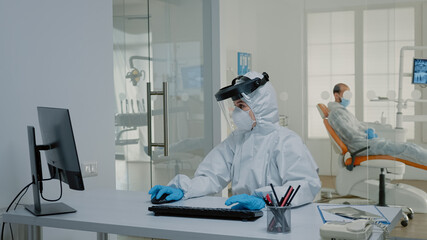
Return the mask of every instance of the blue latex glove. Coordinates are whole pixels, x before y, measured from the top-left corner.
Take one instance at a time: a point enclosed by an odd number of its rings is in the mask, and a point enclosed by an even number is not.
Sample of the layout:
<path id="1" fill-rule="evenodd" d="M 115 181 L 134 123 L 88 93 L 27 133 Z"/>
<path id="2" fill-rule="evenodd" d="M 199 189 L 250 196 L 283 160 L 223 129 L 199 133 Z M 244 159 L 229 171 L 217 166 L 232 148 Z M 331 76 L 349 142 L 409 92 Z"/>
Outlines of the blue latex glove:
<path id="1" fill-rule="evenodd" d="M 378 136 L 374 131 L 374 129 L 370 128 L 368 128 L 365 132 L 367 135 L 367 139 L 377 138 Z"/>
<path id="2" fill-rule="evenodd" d="M 245 194 L 239 194 L 241 195 L 236 195 L 231 197 L 226 200 L 225 205 L 229 206 L 235 203 L 239 203 L 236 205 L 232 206 L 232 209 L 237 209 L 239 210 L 244 209 L 253 210 L 257 210 L 261 209 L 265 207 L 265 203 L 264 200 L 258 197 Z"/>
<path id="3" fill-rule="evenodd" d="M 157 200 L 158 199 L 164 194 L 168 194 L 168 196 L 164 199 L 167 201 L 177 201 L 183 198 L 184 194 L 182 190 L 181 189 L 172 187 L 159 185 L 155 185 L 154 187 L 150 189 L 148 193 L 151 194 L 151 198 L 152 200 L 155 196 Z"/>

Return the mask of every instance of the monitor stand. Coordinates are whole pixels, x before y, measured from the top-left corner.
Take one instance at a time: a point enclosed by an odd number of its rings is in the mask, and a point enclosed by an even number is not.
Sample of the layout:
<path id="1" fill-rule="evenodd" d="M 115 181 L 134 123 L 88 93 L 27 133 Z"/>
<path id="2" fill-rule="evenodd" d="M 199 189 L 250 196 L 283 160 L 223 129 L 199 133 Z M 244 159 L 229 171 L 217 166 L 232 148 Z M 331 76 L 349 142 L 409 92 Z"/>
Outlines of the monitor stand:
<path id="1" fill-rule="evenodd" d="M 28 205 L 24 208 L 26 209 L 34 215 L 37 216 L 55 215 L 58 214 L 73 213 L 77 211 L 64 203 L 58 202 L 60 203 L 53 203 L 41 204 L 38 209 L 41 209 L 37 211 L 37 207 L 34 205 Z"/>
<path id="2" fill-rule="evenodd" d="M 42 179 L 42 172 L 40 151 L 52 149 L 52 147 L 48 145 L 36 145 L 35 136 L 35 130 L 33 126 L 27 126 L 28 137 L 29 147 L 31 167 L 32 178 L 32 182 L 34 205 L 27 205 L 25 208 L 29 211 L 36 216 L 41 216 L 52 215 L 77 212 L 76 210 L 61 202 L 55 203 L 51 203 L 41 204 L 39 195 L 42 188 L 43 190 Z"/>

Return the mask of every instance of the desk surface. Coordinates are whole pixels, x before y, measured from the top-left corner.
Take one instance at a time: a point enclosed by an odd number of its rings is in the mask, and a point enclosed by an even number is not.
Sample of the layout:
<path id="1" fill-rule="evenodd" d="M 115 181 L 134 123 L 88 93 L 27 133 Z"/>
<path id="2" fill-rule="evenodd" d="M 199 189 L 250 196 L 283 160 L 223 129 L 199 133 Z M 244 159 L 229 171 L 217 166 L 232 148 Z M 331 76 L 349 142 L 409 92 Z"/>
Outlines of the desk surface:
<path id="1" fill-rule="evenodd" d="M 4 222 L 59 228 L 134 236 L 170 239 L 278 239 L 283 239 L 283 234 L 266 233 L 266 214 L 261 218 L 253 222 L 232 221 L 209 219 L 156 216 L 147 209 L 151 204 L 148 193 L 138 192 L 107 190 L 93 190 L 80 192 L 67 192 L 62 201 L 76 209 L 76 213 L 38 217 L 34 216 L 23 208 L 3 214 Z M 292 209 L 291 223 L 292 227 L 290 233 L 286 233 L 286 239 L 320 239 L 319 228 L 323 223 L 315 204 L 310 204 L 305 206 Z M 224 203 L 225 199 L 218 197 L 202 197 L 173 203 L 172 205 L 179 205 L 209 207 L 226 207 Z M 391 221 L 390 230 L 399 222 L 401 208 L 379 208 L 387 219 Z M 377 228 L 370 239 L 380 239 L 382 232 Z"/>

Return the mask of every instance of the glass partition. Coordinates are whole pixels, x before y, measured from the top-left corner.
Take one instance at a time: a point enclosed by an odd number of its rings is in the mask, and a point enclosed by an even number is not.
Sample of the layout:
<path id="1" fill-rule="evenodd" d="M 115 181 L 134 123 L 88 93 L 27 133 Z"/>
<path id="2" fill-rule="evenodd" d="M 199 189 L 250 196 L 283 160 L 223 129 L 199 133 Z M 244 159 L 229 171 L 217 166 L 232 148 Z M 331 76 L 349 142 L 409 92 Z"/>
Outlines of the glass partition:
<path id="1" fill-rule="evenodd" d="M 327 158 L 331 160 L 330 165 L 321 163 L 322 172 L 334 176 L 335 184 L 329 186 L 335 187 L 336 199 L 332 199 L 331 203 L 339 203 L 396 205 L 413 208 L 417 212 L 427 212 L 426 193 L 412 184 L 420 179 L 425 183 L 425 161 L 427 154 L 424 128 L 420 122 L 426 122 L 425 112 L 422 108 L 425 100 L 425 85 L 413 84 L 414 58 L 426 58 L 427 47 L 422 47 L 422 23 L 426 2 L 377 1 L 371 0 L 362 2 L 352 1 L 317 1 L 305 0 L 306 20 L 306 31 L 308 140 L 322 146 L 328 141 L 331 151 L 316 152 L 320 158 Z M 330 122 L 332 117 L 324 116 L 317 108 L 319 103 L 327 105 L 332 101 L 340 106 L 341 98 L 334 97 L 333 88 L 338 82 L 348 85 L 352 94 L 349 105 L 345 109 L 345 114 L 351 115 L 351 120 L 342 125 L 346 129 L 327 131 L 321 117 Z M 337 141 L 345 145 L 344 149 L 339 147 Z M 333 139 L 332 134 L 339 136 L 337 140 Z M 347 133 L 351 133 L 348 138 L 342 135 Z M 410 214 L 407 208 L 402 209 Z M 353 164 L 351 156 L 355 156 Z"/>
<path id="2" fill-rule="evenodd" d="M 421 17 L 416 4 L 400 4 L 390 0 L 390 4 L 378 7 L 368 3 L 363 11 L 363 48 L 364 52 L 363 63 L 363 118 L 366 125 L 366 133 L 367 161 L 360 163 L 360 169 L 366 168 L 365 193 L 365 198 L 373 200 L 379 205 L 394 205 L 403 207 L 402 210 L 408 214 L 401 221 L 404 226 L 409 223 L 407 216 L 411 216 L 411 211 L 408 207 L 418 212 L 427 212 L 427 206 L 425 201 L 426 193 L 410 184 L 411 175 L 407 171 L 412 171 L 413 163 L 420 163 L 427 155 L 427 150 L 415 142 L 416 123 L 405 117 L 412 116 L 416 113 L 415 108 L 416 104 L 411 95 L 418 86 L 412 84 L 413 60 L 414 56 L 423 53 L 415 50 L 415 46 L 420 45 L 420 32 L 416 30 Z"/>
<path id="3" fill-rule="evenodd" d="M 113 0 L 114 48 L 114 76 L 116 107 L 116 175 L 117 189 L 148 191 L 155 184 L 166 184 L 176 175 L 181 173 L 192 177 L 197 166 L 212 147 L 212 99 L 213 93 L 211 85 L 211 71 L 209 63 L 212 54 L 204 49 L 210 49 L 210 34 L 211 20 L 204 10 L 208 1 L 198 0 L 164 1 L 157 0 Z"/>
<path id="4" fill-rule="evenodd" d="M 148 1 L 131 1 L 115 0 L 113 3 L 113 24 L 114 81 L 116 105 L 117 113 L 115 117 L 116 125 L 116 181 L 117 189 L 136 190 L 141 188 L 141 183 L 150 183 L 150 160 L 147 149 L 147 132 L 145 83 L 150 80 L 149 47 L 149 28 Z M 135 59 L 135 57 L 141 57 L 141 59 Z"/>
<path id="5" fill-rule="evenodd" d="M 209 66 L 204 64 L 209 56 L 205 55 L 204 49 L 209 41 L 205 41 L 204 28 L 211 28 L 205 23 L 203 8 L 204 0 L 186 0 L 177 2 L 173 1 L 150 1 L 150 21 L 152 61 L 152 90 L 161 89 L 163 82 L 168 82 L 169 132 L 169 156 L 165 156 L 162 148 L 154 149 L 152 157 L 153 169 L 153 184 L 166 184 L 176 175 L 180 173 L 192 177 L 199 164 L 212 147 L 212 107 L 210 99 L 213 95 L 212 87 L 208 84 L 212 80 L 207 76 L 210 71 Z M 164 129 L 163 116 L 155 113 L 157 109 L 161 109 L 163 103 L 160 96 L 153 96 L 153 136 L 154 142 L 164 142 Z"/>

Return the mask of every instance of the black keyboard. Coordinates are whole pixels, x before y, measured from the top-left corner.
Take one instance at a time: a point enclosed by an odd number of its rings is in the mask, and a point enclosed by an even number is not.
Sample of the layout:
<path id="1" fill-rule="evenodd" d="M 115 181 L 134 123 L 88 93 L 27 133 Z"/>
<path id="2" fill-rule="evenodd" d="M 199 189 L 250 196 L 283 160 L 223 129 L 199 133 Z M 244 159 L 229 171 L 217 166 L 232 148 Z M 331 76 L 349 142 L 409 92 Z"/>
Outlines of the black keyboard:
<path id="1" fill-rule="evenodd" d="M 153 211 L 156 216 L 174 216 L 185 217 L 208 218 L 219 219 L 234 220 L 253 221 L 264 215 L 263 212 L 259 210 L 235 210 L 227 208 L 212 208 L 198 207 L 178 206 L 163 205 L 159 206 L 152 206 L 148 208 L 149 211 Z"/>

